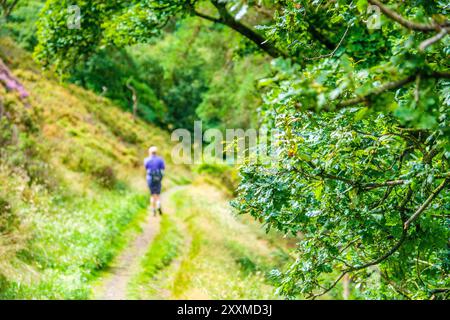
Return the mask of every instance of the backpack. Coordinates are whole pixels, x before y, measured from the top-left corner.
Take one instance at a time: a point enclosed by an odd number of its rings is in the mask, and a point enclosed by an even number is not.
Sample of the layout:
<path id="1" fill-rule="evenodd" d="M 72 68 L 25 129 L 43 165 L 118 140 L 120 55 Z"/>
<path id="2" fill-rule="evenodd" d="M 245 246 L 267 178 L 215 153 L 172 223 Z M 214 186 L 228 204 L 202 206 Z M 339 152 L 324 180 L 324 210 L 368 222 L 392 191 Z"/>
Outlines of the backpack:
<path id="1" fill-rule="evenodd" d="M 162 177 L 162 173 L 161 170 L 154 170 L 150 172 L 151 181 L 156 183 L 161 182 L 163 175 Z"/>

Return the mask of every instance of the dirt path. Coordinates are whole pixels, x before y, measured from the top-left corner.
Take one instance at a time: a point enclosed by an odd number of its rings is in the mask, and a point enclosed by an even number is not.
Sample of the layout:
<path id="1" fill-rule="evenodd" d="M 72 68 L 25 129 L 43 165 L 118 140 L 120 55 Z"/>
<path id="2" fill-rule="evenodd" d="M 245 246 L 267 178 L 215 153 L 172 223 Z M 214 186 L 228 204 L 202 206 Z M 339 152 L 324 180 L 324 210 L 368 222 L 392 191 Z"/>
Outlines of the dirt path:
<path id="1" fill-rule="evenodd" d="M 127 297 L 127 285 L 134 275 L 139 271 L 140 265 L 140 261 L 147 251 L 149 246 L 159 231 L 160 225 L 160 216 L 155 216 L 149 211 L 145 223 L 142 227 L 142 232 L 137 235 L 136 238 L 130 241 L 128 246 L 123 251 L 113 262 L 109 268 L 105 273 L 104 278 L 100 285 L 94 288 L 94 299 L 99 300 L 125 300 Z M 175 187 L 162 195 L 162 203 L 168 203 L 171 194 L 177 191 L 181 187 Z"/>

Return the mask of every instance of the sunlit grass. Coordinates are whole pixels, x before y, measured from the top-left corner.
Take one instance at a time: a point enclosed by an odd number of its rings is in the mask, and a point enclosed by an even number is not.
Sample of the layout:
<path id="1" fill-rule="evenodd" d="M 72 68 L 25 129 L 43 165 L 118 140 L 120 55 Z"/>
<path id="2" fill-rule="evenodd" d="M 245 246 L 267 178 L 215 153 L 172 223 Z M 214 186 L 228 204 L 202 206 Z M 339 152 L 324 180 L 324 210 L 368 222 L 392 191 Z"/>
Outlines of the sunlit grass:
<path id="1" fill-rule="evenodd" d="M 45 211 L 34 212 L 29 220 L 32 228 L 34 237 L 28 247 L 20 252 L 20 262 L 27 263 L 28 271 L 9 279 L 0 293 L 0 298 L 29 299 L 87 299 L 90 294 L 90 283 L 100 269 L 106 266 L 122 247 L 127 235 L 126 231 L 140 218 L 140 214 L 147 204 L 147 199 L 141 195 L 132 193 L 120 192 L 108 192 L 95 199 L 81 199 L 70 202 L 55 202 Z"/>
<path id="2" fill-rule="evenodd" d="M 221 192 L 210 186 L 203 185 L 187 187 L 173 194 L 171 198 L 175 205 L 173 217 L 181 227 L 184 237 L 184 242 L 180 255 L 175 258 L 176 262 L 159 271 L 158 276 L 153 279 L 157 283 L 141 282 L 142 287 L 149 286 L 147 298 L 192 299 L 273 299 L 279 298 L 276 294 L 268 275 L 272 268 L 280 266 L 284 261 L 276 248 L 233 214 Z M 152 259 L 148 259 L 153 253 L 156 257 L 160 254 L 152 247 L 143 263 L 144 267 L 150 262 L 149 271 L 153 270 Z M 161 236 L 166 233 L 162 231 Z"/>

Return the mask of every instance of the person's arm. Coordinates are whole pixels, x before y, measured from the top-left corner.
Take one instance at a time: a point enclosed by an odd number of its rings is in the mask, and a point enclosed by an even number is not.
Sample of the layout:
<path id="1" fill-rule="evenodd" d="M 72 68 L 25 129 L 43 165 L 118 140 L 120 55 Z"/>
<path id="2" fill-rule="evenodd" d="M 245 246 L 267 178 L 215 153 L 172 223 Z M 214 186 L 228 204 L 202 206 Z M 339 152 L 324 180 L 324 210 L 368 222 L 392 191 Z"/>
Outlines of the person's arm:
<path id="1" fill-rule="evenodd" d="M 163 176 L 164 176 L 165 170 L 165 164 L 164 160 L 161 160 L 160 170 L 162 175 Z"/>

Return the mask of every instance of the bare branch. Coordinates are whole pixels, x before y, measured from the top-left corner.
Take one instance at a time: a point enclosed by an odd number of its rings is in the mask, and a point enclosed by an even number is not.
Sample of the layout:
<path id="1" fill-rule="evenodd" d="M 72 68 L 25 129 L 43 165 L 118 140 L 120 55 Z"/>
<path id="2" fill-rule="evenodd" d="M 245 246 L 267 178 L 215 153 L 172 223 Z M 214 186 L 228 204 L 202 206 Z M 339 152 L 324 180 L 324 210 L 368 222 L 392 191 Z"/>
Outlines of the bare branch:
<path id="1" fill-rule="evenodd" d="M 339 48 L 342 44 L 342 43 L 346 36 L 349 30 L 350 26 L 348 26 L 345 31 L 338 44 L 332 52 L 328 54 L 322 55 L 316 57 L 308 58 L 304 58 L 307 60 L 316 60 L 320 59 L 334 56 L 334 55 Z"/>
<path id="2" fill-rule="evenodd" d="M 2 98 L 0 98 L 0 121 L 2 120 L 4 112 L 4 107 Z"/>
<path id="3" fill-rule="evenodd" d="M 421 77 L 419 73 L 416 77 L 416 82 L 415 95 L 414 99 L 416 103 L 416 105 L 419 103 L 420 99 L 420 87 Z"/>
<path id="4" fill-rule="evenodd" d="M 14 0 L 10 2 L 7 0 L 1 0 L 0 3 L 0 7 L 2 8 L 3 12 L 3 17 L 7 19 L 11 14 L 11 13 L 18 3 L 19 0 Z"/>

